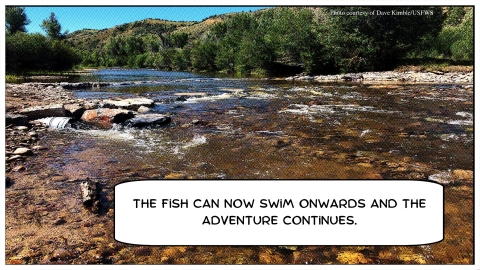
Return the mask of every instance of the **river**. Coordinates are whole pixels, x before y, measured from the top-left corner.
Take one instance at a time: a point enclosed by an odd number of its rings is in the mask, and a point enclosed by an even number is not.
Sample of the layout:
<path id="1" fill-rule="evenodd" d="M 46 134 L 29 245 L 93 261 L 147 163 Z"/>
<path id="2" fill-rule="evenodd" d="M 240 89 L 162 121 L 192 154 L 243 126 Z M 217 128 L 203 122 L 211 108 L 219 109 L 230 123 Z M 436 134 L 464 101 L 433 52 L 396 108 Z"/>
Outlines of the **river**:
<path id="1" fill-rule="evenodd" d="M 146 97 L 155 101 L 154 112 L 169 114 L 173 120 L 169 125 L 157 128 L 134 129 L 117 126 L 108 130 L 91 128 L 67 129 L 49 132 L 41 140 L 51 149 L 32 160 L 32 171 L 47 178 L 60 175 L 65 178 L 55 183 L 59 190 L 56 196 L 68 210 L 65 215 L 80 215 L 80 221 L 65 224 L 72 230 L 85 230 L 84 219 L 92 219 L 89 214 L 75 206 L 75 189 L 78 179 L 90 178 L 99 180 L 102 185 L 104 213 L 93 220 L 101 226 L 93 230 L 104 232 L 97 236 L 96 244 L 82 244 L 85 239 L 77 235 L 69 248 L 79 256 L 68 263 L 148 263 L 203 264 L 208 263 L 231 264 L 279 263 L 316 264 L 340 263 L 421 264 L 469 263 L 473 261 L 472 201 L 473 193 L 471 185 L 455 185 L 446 187 L 446 211 L 445 240 L 439 244 L 403 247 L 189 247 L 131 247 L 113 241 L 113 186 L 127 180 L 175 178 L 188 179 L 347 179 L 403 179 L 426 180 L 431 176 L 455 170 L 473 170 L 473 91 L 460 85 L 336 83 L 292 82 L 268 79 L 217 78 L 189 73 L 146 70 L 100 70 L 76 80 L 118 82 L 110 87 L 75 90 L 75 97 L 87 99 Z M 109 250 L 96 261 L 91 256 Z M 222 255 L 222 251 L 229 252 L 229 256 Z M 126 81 L 136 84 L 121 84 Z"/>

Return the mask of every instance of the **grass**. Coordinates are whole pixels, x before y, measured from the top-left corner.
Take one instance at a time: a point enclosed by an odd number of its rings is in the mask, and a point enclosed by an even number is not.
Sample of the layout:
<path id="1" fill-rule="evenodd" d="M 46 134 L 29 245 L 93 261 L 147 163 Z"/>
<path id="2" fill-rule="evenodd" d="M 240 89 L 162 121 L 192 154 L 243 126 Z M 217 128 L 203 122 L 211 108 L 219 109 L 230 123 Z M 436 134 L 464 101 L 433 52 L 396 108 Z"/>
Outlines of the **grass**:
<path id="1" fill-rule="evenodd" d="M 12 75 L 6 75 L 5 82 L 8 83 L 17 83 L 23 79 L 23 78 L 18 76 Z"/>

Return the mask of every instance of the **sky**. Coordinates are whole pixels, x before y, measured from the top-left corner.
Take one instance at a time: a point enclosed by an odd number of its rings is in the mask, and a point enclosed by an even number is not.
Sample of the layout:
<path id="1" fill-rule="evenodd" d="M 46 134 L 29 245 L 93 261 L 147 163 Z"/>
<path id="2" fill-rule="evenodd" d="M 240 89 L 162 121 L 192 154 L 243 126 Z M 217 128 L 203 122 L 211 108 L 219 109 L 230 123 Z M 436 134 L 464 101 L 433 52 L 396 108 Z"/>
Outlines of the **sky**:
<path id="1" fill-rule="evenodd" d="M 54 6 L 47 6 L 35 7 L 31 6 L 25 8 L 25 12 L 28 18 L 31 22 L 26 27 L 28 33 L 44 33 L 40 26 L 43 20 L 48 19 L 52 11 L 55 13 L 57 19 L 62 27 L 61 32 L 69 31 L 70 33 L 82 29 L 102 29 L 109 28 L 126 23 L 140 20 L 148 18 L 163 19 L 174 21 L 200 21 L 210 16 L 233 12 L 250 11 L 254 11 L 266 7 L 234 7 L 230 6 L 179 7 L 157 7 L 151 6 L 145 7 L 104 7 L 78 7 L 66 6 L 62 7 Z"/>

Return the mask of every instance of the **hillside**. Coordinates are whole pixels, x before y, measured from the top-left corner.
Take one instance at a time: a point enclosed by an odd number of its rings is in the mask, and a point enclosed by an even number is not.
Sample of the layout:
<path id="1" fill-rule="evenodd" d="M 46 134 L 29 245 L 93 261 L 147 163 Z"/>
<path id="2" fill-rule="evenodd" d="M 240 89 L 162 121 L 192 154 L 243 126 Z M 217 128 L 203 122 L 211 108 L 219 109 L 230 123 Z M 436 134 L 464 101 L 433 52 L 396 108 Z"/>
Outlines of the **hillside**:
<path id="1" fill-rule="evenodd" d="M 149 18 L 141 21 L 137 21 L 116 26 L 112 28 L 99 30 L 85 29 L 76 31 L 71 33 L 66 37 L 66 41 L 72 44 L 76 48 L 80 50 L 90 50 L 102 48 L 108 40 L 113 37 L 144 36 L 151 34 L 156 36 L 168 34 L 180 28 L 187 28 L 200 23 L 194 22 L 176 22 L 158 19 L 153 19 Z"/>
<path id="2" fill-rule="evenodd" d="M 391 70 L 401 65 L 431 61 L 445 63 L 455 63 L 459 61 L 471 61 L 473 57 L 473 9 L 469 7 L 425 7 L 429 12 L 429 16 L 336 16 L 331 14 L 358 12 L 365 14 L 372 14 L 380 12 L 390 12 L 394 9 L 403 12 L 415 12 L 415 7 L 274 7 L 251 12 L 232 13 L 212 16 L 200 22 L 177 22 L 158 19 L 147 19 L 116 26 L 112 28 L 100 30 L 86 29 L 70 33 L 64 41 L 73 49 L 80 58 L 79 62 L 82 67 L 112 67 L 153 68 L 166 70 L 199 71 L 260 75 L 305 72 L 311 74 L 327 74 L 351 72 Z M 385 39 L 385 34 L 396 39 Z"/>

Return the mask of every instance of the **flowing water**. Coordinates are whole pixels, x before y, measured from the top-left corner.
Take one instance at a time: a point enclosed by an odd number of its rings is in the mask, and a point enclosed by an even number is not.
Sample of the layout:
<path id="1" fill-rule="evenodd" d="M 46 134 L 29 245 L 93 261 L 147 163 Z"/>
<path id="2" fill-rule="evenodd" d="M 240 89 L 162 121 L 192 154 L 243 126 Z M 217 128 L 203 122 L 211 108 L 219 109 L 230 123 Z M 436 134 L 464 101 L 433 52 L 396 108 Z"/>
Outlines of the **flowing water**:
<path id="1" fill-rule="evenodd" d="M 172 121 L 169 125 L 155 128 L 134 129 L 116 126 L 108 130 L 87 128 L 54 130 L 41 139 L 51 149 L 35 159 L 32 171 L 44 172 L 45 178 L 57 175 L 65 176 L 64 180 L 56 183 L 61 191 L 58 198 L 69 200 L 78 179 L 89 177 L 101 181 L 105 213 L 98 218 L 104 233 L 97 237 L 101 243 L 76 252 L 79 257 L 68 262 L 75 263 L 92 262 L 86 254 L 98 252 L 99 248 L 111 250 L 98 261 L 105 263 L 176 263 L 201 264 L 312 263 L 316 264 L 339 263 L 382 263 L 391 264 L 408 263 L 419 264 L 472 263 L 473 259 L 473 193 L 471 185 L 446 186 L 445 241 L 434 245 L 401 247 L 328 247 L 324 246 L 304 247 L 134 247 L 116 243 L 113 239 L 113 186 L 127 180 L 175 178 L 204 179 L 340 179 L 411 179 L 426 180 L 430 175 L 451 170 L 473 170 L 473 91 L 460 85 L 408 84 L 377 85 L 363 84 L 342 84 L 285 82 L 280 80 L 216 78 L 178 72 L 115 70 L 102 70 L 82 79 L 86 81 L 108 81 L 117 83 L 107 88 L 75 90 L 77 98 L 93 99 L 141 96 L 156 101 L 151 111 L 171 115 Z M 120 83 L 134 80 L 135 84 Z"/>

